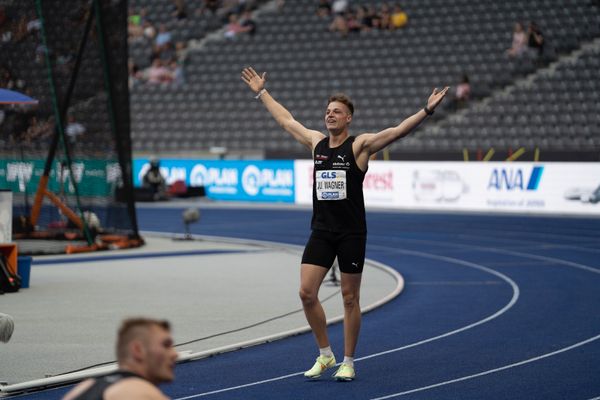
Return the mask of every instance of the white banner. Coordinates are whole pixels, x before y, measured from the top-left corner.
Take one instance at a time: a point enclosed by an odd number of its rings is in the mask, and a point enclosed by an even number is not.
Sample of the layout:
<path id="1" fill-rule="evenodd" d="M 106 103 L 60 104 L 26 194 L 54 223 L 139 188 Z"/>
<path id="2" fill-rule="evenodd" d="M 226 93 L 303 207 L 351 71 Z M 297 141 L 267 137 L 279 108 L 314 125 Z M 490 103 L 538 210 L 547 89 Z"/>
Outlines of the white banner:
<path id="1" fill-rule="evenodd" d="M 488 162 L 395 162 L 371 161 L 363 186 L 366 205 L 370 207 L 379 207 L 422 210 L 476 211 L 575 214 L 591 214 L 600 215 L 600 163 L 572 163 Z M 296 203 L 309 205 L 312 200 L 312 160 L 297 160 L 295 164 Z"/>
<path id="2" fill-rule="evenodd" d="M 0 190 L 0 243 L 8 243 L 12 241 L 12 191 L 8 190 Z"/>

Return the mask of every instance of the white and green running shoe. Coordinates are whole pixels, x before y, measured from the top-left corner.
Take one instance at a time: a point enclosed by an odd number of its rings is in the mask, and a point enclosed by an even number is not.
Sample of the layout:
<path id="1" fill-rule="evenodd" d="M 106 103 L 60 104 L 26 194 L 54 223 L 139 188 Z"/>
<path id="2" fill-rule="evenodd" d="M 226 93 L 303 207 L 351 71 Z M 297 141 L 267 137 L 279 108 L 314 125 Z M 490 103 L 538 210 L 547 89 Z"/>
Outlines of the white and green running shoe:
<path id="1" fill-rule="evenodd" d="M 324 371 L 336 365 L 336 361 L 333 355 L 329 357 L 320 355 L 322 356 L 317 357 L 316 361 L 312 368 L 304 373 L 305 377 L 313 379 L 315 378 L 319 378 Z"/>
<path id="2" fill-rule="evenodd" d="M 336 380 L 339 381 L 350 381 L 354 380 L 355 376 L 355 371 L 353 367 L 347 364 L 343 363 L 342 363 L 338 369 L 332 377 Z"/>

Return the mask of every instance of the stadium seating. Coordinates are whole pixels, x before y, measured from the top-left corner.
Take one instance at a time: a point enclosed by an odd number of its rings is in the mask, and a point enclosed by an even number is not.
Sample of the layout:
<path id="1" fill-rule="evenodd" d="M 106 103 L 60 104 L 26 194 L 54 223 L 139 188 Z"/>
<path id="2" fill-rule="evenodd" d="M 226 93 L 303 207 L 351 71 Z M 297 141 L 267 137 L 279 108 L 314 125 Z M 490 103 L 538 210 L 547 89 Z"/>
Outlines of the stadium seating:
<path id="1" fill-rule="evenodd" d="M 458 155 L 462 149 L 536 147 L 543 149 L 564 148 L 563 141 L 576 148 L 598 147 L 598 118 L 592 110 L 598 106 L 598 92 L 587 88 L 594 85 L 600 59 L 595 40 L 600 37 L 600 11 L 593 1 L 574 2 L 567 0 L 517 0 L 508 2 L 457 0 L 406 0 L 401 3 L 409 18 L 407 26 L 399 30 L 351 33 L 346 37 L 328 30 L 330 20 L 316 16 L 316 0 L 288 0 L 280 10 L 268 3 L 254 14 L 258 29 L 253 37 L 241 35 L 230 41 L 217 32 L 224 25 L 223 18 L 193 13 L 198 3 L 186 0 L 188 7 L 187 19 L 178 20 L 172 16 L 173 4 L 162 0 L 134 0 L 129 5 L 145 8 L 152 23 L 165 23 L 176 40 L 190 43 L 184 69 L 185 85 L 141 83 L 131 89 L 131 122 L 134 151 L 142 153 L 205 151 L 214 146 L 221 146 L 233 151 L 263 150 L 266 157 L 307 157 L 306 150 L 286 135 L 256 100 L 240 79 L 240 69 L 249 65 L 268 73 L 268 89 L 308 128 L 323 130 L 323 115 L 327 96 L 342 90 L 354 99 L 356 110 L 351 132 L 374 132 L 399 122 L 422 107 L 434 86 L 456 85 L 464 73 L 469 75 L 473 91 L 471 100 L 459 110 L 449 106 L 449 100 L 418 133 L 390 146 L 392 155 L 407 152 L 450 152 Z M 19 42 L 5 41 L 0 44 L 4 62 L 46 104 L 47 91 L 35 91 L 46 83 L 45 64 L 32 61 L 40 51 L 40 37 L 32 34 Z M 510 60 L 504 53 L 511 43 L 512 27 L 516 21 L 535 21 L 543 32 L 546 44 L 543 56 L 538 61 L 528 57 Z M 151 43 L 143 40 L 130 42 L 130 57 L 142 68 L 150 65 Z M 83 67 L 81 79 L 94 79 L 95 63 Z M 84 112 L 94 104 L 74 101 L 73 112 Z M 350 4 L 382 5 L 382 0 L 361 0 Z M 107 128 L 92 121 L 87 130 L 92 133 Z M 40 141 L 28 145 L 44 150 L 47 143 Z M 90 93 L 75 93 L 75 99 L 90 98 Z M 92 139 L 89 151 L 99 150 Z M 577 51 L 583 43 L 589 45 L 585 51 Z M 213 38 L 197 44 L 210 33 Z"/>
<path id="2" fill-rule="evenodd" d="M 216 145 L 235 150 L 262 148 L 270 157 L 307 156 L 306 151 L 286 135 L 252 96 L 239 77 L 242 67 L 252 65 L 259 71 L 268 71 L 268 88 L 297 118 L 310 128 L 323 129 L 322 117 L 327 95 L 340 90 L 354 98 L 356 109 L 352 132 L 374 132 L 398 122 L 422 107 L 434 86 L 455 85 L 464 72 L 470 76 L 474 94 L 473 105 L 504 88 L 509 87 L 518 79 L 536 71 L 600 35 L 599 10 L 591 4 L 544 0 L 500 2 L 489 0 L 483 1 L 409 0 L 401 3 L 409 18 L 408 26 L 398 31 L 376 31 L 351 34 L 344 38 L 327 30 L 329 22 L 316 16 L 316 2 L 309 0 L 288 1 L 280 12 L 263 12 L 257 18 L 258 30 L 255 36 L 209 41 L 203 48 L 191 51 L 185 71 L 187 82 L 184 87 L 155 87 L 144 85 L 135 88 L 131 95 L 133 111 L 133 132 L 136 151 L 159 151 L 165 147 L 151 138 L 177 133 L 178 141 L 167 141 L 169 149 L 201 150 Z M 573 124 L 565 117 L 555 123 L 541 124 L 557 105 L 580 104 L 582 84 L 590 82 L 589 76 L 597 72 L 598 52 L 589 52 L 552 72 L 535 77 L 531 86 L 514 90 L 504 97 L 495 96 L 484 106 L 460 111 L 460 118 L 447 118 L 455 112 L 447 107 L 439 109 L 427 129 L 392 146 L 392 150 L 451 151 L 470 148 L 534 146 L 543 148 L 556 147 L 568 139 L 560 134 L 561 141 L 548 139 L 558 130 L 578 137 L 568 142 L 575 146 L 598 145 L 596 117 L 577 117 L 584 112 L 578 107 L 568 114 L 579 121 Z M 543 59 L 536 63 L 529 59 L 509 60 L 505 53 L 511 42 L 512 25 L 517 21 L 525 23 L 533 19 L 541 28 L 547 42 Z M 381 1 L 362 1 L 377 6 Z"/>

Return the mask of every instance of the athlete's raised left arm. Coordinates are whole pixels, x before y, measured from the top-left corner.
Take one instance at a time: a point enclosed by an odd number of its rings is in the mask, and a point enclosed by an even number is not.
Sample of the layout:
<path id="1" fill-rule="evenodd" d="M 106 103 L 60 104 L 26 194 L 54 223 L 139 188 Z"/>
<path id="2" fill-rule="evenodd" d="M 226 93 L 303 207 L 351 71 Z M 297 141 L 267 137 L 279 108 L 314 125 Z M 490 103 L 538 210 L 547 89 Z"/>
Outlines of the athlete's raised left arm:
<path id="1" fill-rule="evenodd" d="M 397 126 L 385 129 L 377 133 L 367 133 L 358 136 L 354 143 L 354 152 L 356 157 L 367 160 L 369 156 L 381 150 L 398 139 L 407 135 L 413 131 L 426 117 L 432 113 L 446 95 L 449 88 L 448 86 L 441 90 L 435 88 L 429 98 L 426 107 L 404 120 Z"/>

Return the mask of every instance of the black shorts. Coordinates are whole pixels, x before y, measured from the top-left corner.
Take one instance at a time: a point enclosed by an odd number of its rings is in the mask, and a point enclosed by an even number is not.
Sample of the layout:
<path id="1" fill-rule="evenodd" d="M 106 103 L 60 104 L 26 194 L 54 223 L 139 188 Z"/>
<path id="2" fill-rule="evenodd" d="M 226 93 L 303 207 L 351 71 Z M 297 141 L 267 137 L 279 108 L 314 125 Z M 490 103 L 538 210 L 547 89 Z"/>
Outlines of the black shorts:
<path id="1" fill-rule="evenodd" d="M 302 260 L 302 264 L 314 264 L 329 269 L 337 256 L 341 273 L 362 273 L 365 258 L 366 238 L 366 233 L 339 233 L 317 230 L 313 230 L 303 253 Z"/>

